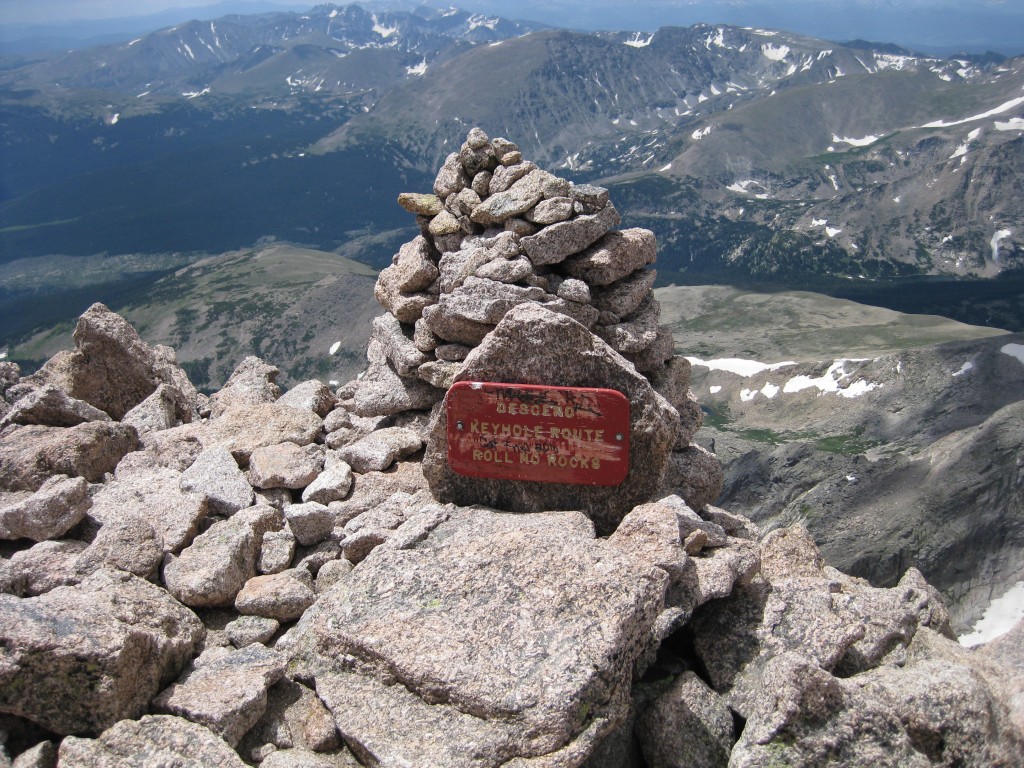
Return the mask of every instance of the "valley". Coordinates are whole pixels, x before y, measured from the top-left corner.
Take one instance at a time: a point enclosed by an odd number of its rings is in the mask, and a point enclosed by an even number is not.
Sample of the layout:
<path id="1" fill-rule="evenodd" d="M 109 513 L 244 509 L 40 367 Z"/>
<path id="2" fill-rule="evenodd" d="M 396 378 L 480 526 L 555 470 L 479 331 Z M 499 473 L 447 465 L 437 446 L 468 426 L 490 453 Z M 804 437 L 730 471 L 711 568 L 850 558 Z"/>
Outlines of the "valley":
<path id="1" fill-rule="evenodd" d="M 111 279 L 102 297 L 115 305 L 161 275 L 165 266 L 274 241 L 347 254 L 376 269 L 386 265 L 394 242 L 376 234 L 410 227 L 393 200 L 400 191 L 429 189 L 433 170 L 472 124 L 516 139 L 538 164 L 573 180 L 608 186 L 626 225 L 652 228 L 659 240 L 659 285 L 709 283 L 805 289 L 915 313 L 943 314 L 969 323 L 1024 330 L 1024 260 L 1019 223 L 1024 217 L 1024 61 L 999 55 L 929 56 L 881 43 L 827 41 L 777 30 L 701 24 L 639 32 L 578 32 L 460 10 L 372 11 L 353 5 L 321 5 L 307 13 L 285 12 L 188 22 L 115 45 L 6 57 L 0 75 L 0 263 L 38 258 L 152 258 L 147 277 Z M 52 289 L 6 279 L 0 287 L 0 345 L 12 344 L 37 327 L 73 318 L 87 306 L 74 268 Z"/>

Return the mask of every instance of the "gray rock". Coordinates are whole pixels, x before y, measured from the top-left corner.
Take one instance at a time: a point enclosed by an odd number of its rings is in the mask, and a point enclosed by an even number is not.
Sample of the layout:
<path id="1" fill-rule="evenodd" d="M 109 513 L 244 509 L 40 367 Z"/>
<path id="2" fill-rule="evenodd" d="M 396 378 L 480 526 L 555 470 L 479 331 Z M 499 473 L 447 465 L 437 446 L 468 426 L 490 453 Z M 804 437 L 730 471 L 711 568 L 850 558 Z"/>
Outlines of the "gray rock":
<path id="1" fill-rule="evenodd" d="M 344 406 L 338 406 L 331 411 L 324 419 L 323 428 L 326 433 L 330 433 L 342 428 L 347 428 L 352 426 L 352 416 Z"/>
<path id="2" fill-rule="evenodd" d="M 341 459 L 350 465 L 353 471 L 360 473 L 385 470 L 395 462 L 419 451 L 423 446 L 424 442 L 421 437 L 410 429 L 399 427 L 392 427 L 375 431 L 366 437 L 352 444 L 339 449 L 338 453 Z"/>
<path id="3" fill-rule="evenodd" d="M 434 417 L 422 470 L 438 500 L 465 504 L 482 503 L 519 512 L 558 509 L 582 509 L 592 516 L 599 530 L 608 534 L 634 505 L 647 501 L 661 485 L 669 447 L 677 441 L 678 415 L 628 363 L 575 321 L 535 304 L 525 304 L 511 310 L 493 333 L 467 359 L 458 380 L 611 388 L 620 391 L 629 399 L 631 406 L 629 467 L 634 468 L 620 486 L 606 487 L 480 479 L 457 475 L 449 469 L 447 459 L 447 410 L 443 406 Z"/>
<path id="4" fill-rule="evenodd" d="M 466 234 L 461 229 L 462 221 L 469 221 L 469 219 L 460 220 L 460 231 L 453 234 L 438 236 L 432 236 L 434 247 L 437 252 L 442 253 L 459 250 L 463 241 L 465 240 Z M 427 293 L 436 297 L 436 284 L 427 289 Z"/>
<path id="5" fill-rule="evenodd" d="M 348 499 L 340 502 L 332 502 L 328 507 L 335 517 L 336 525 L 343 526 L 359 515 L 381 504 L 398 492 L 413 494 L 428 487 L 422 472 L 421 462 L 397 462 L 387 472 L 369 472 L 355 476 L 353 491 Z"/>
<path id="6" fill-rule="evenodd" d="M 647 265 L 654 263 L 656 259 L 656 241 L 653 233 L 648 230 L 635 228 L 610 233 L 585 251 L 564 261 L 563 268 L 566 273 L 583 280 L 592 286 L 608 286 L 628 276 Z"/>
<path id="7" fill-rule="evenodd" d="M 316 380 L 307 380 L 296 385 L 283 394 L 276 402 L 280 405 L 284 405 L 303 410 L 309 410 L 321 417 L 326 417 L 332 410 L 336 403 L 336 399 L 330 389 L 323 382 Z"/>
<path id="8" fill-rule="evenodd" d="M 453 195 L 449 196 L 446 202 L 446 207 L 453 213 L 460 217 L 468 216 L 476 206 L 480 204 L 482 200 L 481 196 L 471 188 L 468 187 Z"/>
<path id="9" fill-rule="evenodd" d="M 611 312 L 622 318 L 632 315 L 648 297 L 651 293 L 656 275 L 656 270 L 642 268 L 610 284 L 604 285 L 593 290 L 593 305 L 602 312 Z"/>
<path id="10" fill-rule="evenodd" d="M 283 677 L 287 664 L 287 657 L 255 643 L 227 654 L 218 659 L 184 674 L 181 679 L 164 690 L 153 702 L 154 711 L 161 714 L 177 715 L 205 726 L 233 747 L 263 714 L 267 701 L 267 689 Z"/>
<path id="11" fill-rule="evenodd" d="M 422 290 L 411 292 L 401 290 L 397 285 L 398 276 L 389 271 L 396 267 L 390 267 L 381 272 L 375 288 L 375 297 L 380 304 L 398 319 L 402 323 L 413 324 L 421 317 L 424 309 L 437 301 L 437 296 Z"/>
<path id="12" fill-rule="evenodd" d="M 43 741 L 17 756 L 11 765 L 11 768 L 55 768 L 57 764 L 57 748 L 52 741 Z"/>
<path id="13" fill-rule="evenodd" d="M 61 474 L 73 477 L 81 477 L 90 482 L 99 482 L 107 472 L 112 472 L 124 455 L 138 448 L 138 437 L 134 428 L 129 425 L 106 422 L 88 422 L 67 428 L 32 425 L 18 428 L 0 441 L 0 489 L 15 491 L 36 491 L 51 476 Z"/>
<path id="14" fill-rule="evenodd" d="M 10 539 L 27 538 L 39 542 L 60 537 L 80 522 L 92 503 L 89 493 L 89 484 L 82 478 L 72 478 L 62 475 L 55 475 L 45 480 L 36 492 L 24 492 L 12 494 L 7 499 L 0 493 L 0 539 Z"/>
<path id="15" fill-rule="evenodd" d="M 469 276 L 463 284 L 448 294 L 442 294 L 439 303 L 425 310 L 424 317 L 429 327 L 435 334 L 448 341 L 474 346 L 478 344 L 493 326 L 497 324 L 512 307 L 528 302 L 540 302 L 549 296 L 543 289 L 535 287 L 522 287 Z"/>
<path id="16" fill-rule="evenodd" d="M 304 569 L 292 569 L 274 574 L 256 576 L 249 580 L 235 598 L 235 608 L 244 615 L 254 615 L 286 622 L 298 619 L 316 599 L 309 573 Z"/>
<path id="17" fill-rule="evenodd" d="M 268 506 L 255 506 L 238 512 L 229 519 L 215 523 L 176 558 L 170 557 L 163 568 L 163 578 L 168 591 L 180 602 L 193 607 L 224 607 L 232 605 L 238 592 L 250 578 L 256 575 L 256 565 L 262 546 L 262 538 L 266 532 L 280 529 L 282 525 L 282 513 Z"/>
<path id="18" fill-rule="evenodd" d="M 200 454 L 187 470 L 182 473 L 179 484 L 182 491 L 201 495 L 206 498 L 211 512 L 224 516 L 228 516 L 253 504 L 254 495 L 252 489 L 231 453 L 226 448 L 211 448 Z"/>
<path id="19" fill-rule="evenodd" d="M 147 398 L 127 412 L 121 421 L 126 424 L 134 426 L 140 435 L 170 429 L 177 425 L 177 410 L 175 393 L 166 385 L 161 383 Z"/>
<path id="20" fill-rule="evenodd" d="M 489 194 L 489 187 L 492 176 L 492 172 L 487 170 L 481 170 L 474 175 L 471 184 L 472 189 L 481 199 Z"/>
<path id="21" fill-rule="evenodd" d="M 399 205 L 407 211 L 411 213 L 427 216 L 434 216 L 441 212 L 443 208 L 443 204 L 440 198 L 434 194 L 412 193 L 400 193 L 397 200 Z"/>
<path id="22" fill-rule="evenodd" d="M 426 353 L 433 352 L 442 340 L 434 334 L 421 316 L 414 324 L 413 343 L 419 351 Z"/>
<path id="23" fill-rule="evenodd" d="M 0 427 L 12 423 L 67 427 L 91 421 L 111 421 L 110 415 L 84 401 L 70 397 L 67 393 L 53 385 L 47 384 L 34 390 L 15 401 L 10 410 L 0 421 Z"/>
<path id="24" fill-rule="evenodd" d="M 302 492 L 302 502 L 317 502 L 324 505 L 346 498 L 351 491 L 353 480 L 352 467 L 340 457 L 336 459 L 328 459 L 323 471 Z M 328 453 L 329 457 L 336 455 Z"/>
<path id="25" fill-rule="evenodd" d="M 285 507 L 292 503 L 292 495 L 289 490 L 281 488 L 273 489 L 254 489 L 254 504 L 259 505 L 268 505 L 278 510 L 283 511 Z"/>
<path id="26" fill-rule="evenodd" d="M 141 716 L 158 690 L 179 674 L 205 633 L 201 621 L 159 588 L 127 573 L 104 570 L 91 575 L 76 586 L 59 587 L 41 596 L 25 599 L 0 594 L 0 711 L 28 719 L 56 733 L 97 733 L 122 719 Z"/>
<path id="27" fill-rule="evenodd" d="M 441 210 L 443 211 L 431 220 L 428 229 L 429 233 L 436 237 L 455 234 L 461 231 L 462 226 L 459 218 L 454 214 L 447 210 Z"/>
<path id="28" fill-rule="evenodd" d="M 344 558 L 325 562 L 318 572 L 315 580 L 314 589 L 318 595 L 324 593 L 339 581 L 347 576 L 351 571 L 354 566 L 352 562 Z"/>
<path id="29" fill-rule="evenodd" d="M 1007 689 L 1003 694 L 1003 699 L 1010 710 L 1010 717 L 1019 731 L 1024 731 L 1024 620 L 1020 620 L 1005 634 L 987 643 L 976 651 L 976 655 L 982 663 L 992 664 L 998 672 L 999 679 Z"/>
<path id="30" fill-rule="evenodd" d="M 500 162 L 504 162 L 510 155 L 514 155 L 519 152 L 519 147 L 514 143 L 503 137 L 496 137 L 491 140 L 491 144 L 495 151 L 496 156 Z M 518 163 L 518 160 L 513 161 Z"/>
<path id="31" fill-rule="evenodd" d="M 865 629 L 864 636 L 853 644 L 835 667 L 835 674 L 845 677 L 880 666 L 888 661 L 899 662 L 905 657 L 905 651 L 922 626 L 952 639 L 949 614 L 938 591 L 928 584 L 917 569 L 909 568 L 896 586 L 889 589 L 876 589 L 864 581 L 843 576 L 831 579 L 833 584 L 838 580 L 841 586 L 834 599 L 837 606 L 844 614 L 862 622 Z M 827 569 L 829 576 L 838 575 L 833 569 Z"/>
<path id="32" fill-rule="evenodd" d="M 505 192 L 515 183 L 537 169 L 534 163 L 527 161 L 522 161 L 520 156 L 520 161 L 515 163 L 506 163 L 503 158 L 502 165 L 494 170 L 489 181 L 488 194 L 492 195 Z"/>
<path id="33" fill-rule="evenodd" d="M 151 432 L 142 436 L 140 450 L 129 453 L 117 466 L 123 468 L 136 462 L 140 466 L 162 466 L 184 472 L 204 450 L 202 439 L 206 434 L 205 423 L 192 423 L 157 432 Z"/>
<path id="34" fill-rule="evenodd" d="M 82 575 L 95 571 L 105 566 L 119 569 L 147 579 L 154 576 L 164 556 L 162 540 L 154 525 L 138 514 L 130 513 L 105 522 L 94 539 L 75 561 L 75 570 Z"/>
<path id="35" fill-rule="evenodd" d="M 59 586 L 66 586 L 78 583 L 84 575 L 77 572 L 76 563 L 79 555 L 88 545 L 82 541 L 71 539 L 68 540 L 39 542 L 28 549 L 13 553 L 6 562 L 0 561 L 0 592 L 24 597 L 39 596 Z"/>
<path id="36" fill-rule="evenodd" d="M 675 348 L 675 340 L 670 326 L 664 325 L 659 325 L 656 330 L 654 341 L 648 346 L 635 353 L 623 353 L 625 357 L 641 372 L 648 374 L 663 370 L 674 356 Z"/>
<path id="37" fill-rule="evenodd" d="M 478 146 L 476 141 L 472 143 L 466 142 L 462 147 L 460 153 L 460 159 L 468 175 L 472 176 L 481 171 L 494 169 L 497 164 L 497 160 L 493 148 L 486 142 Z"/>
<path id="38" fill-rule="evenodd" d="M 400 376 L 388 362 L 378 342 L 371 340 L 368 350 L 369 367 L 360 380 L 355 395 L 352 408 L 357 415 L 365 417 L 393 415 L 408 410 L 428 409 L 443 396 L 443 392 L 417 378 Z"/>
<path id="39" fill-rule="evenodd" d="M 21 374 L 21 369 L 17 364 L 7 360 L 0 360 L 0 398 L 6 399 L 8 390 L 19 381 Z"/>
<path id="40" fill-rule="evenodd" d="M 294 443 L 287 442 L 274 445 L 258 448 L 251 453 L 247 476 L 250 485 L 258 489 L 278 488 L 301 489 L 313 482 L 322 469 L 324 461 Z"/>
<path id="41" fill-rule="evenodd" d="M 407 521 L 409 511 L 419 504 L 428 504 L 428 513 L 433 510 L 433 505 L 429 505 L 429 496 L 421 491 L 416 494 L 397 492 L 369 510 L 364 512 L 346 523 L 344 527 L 344 538 L 341 545 L 343 556 L 352 563 L 357 564 L 366 558 L 372 550 L 388 541 Z"/>
<path id="42" fill-rule="evenodd" d="M 544 195 L 544 187 L 551 176 L 548 172 L 538 169 L 534 169 L 513 183 L 504 191 L 492 192 L 489 197 L 474 209 L 471 215 L 473 221 L 486 226 L 500 225 L 507 219 L 520 216 L 540 202 Z"/>
<path id="43" fill-rule="evenodd" d="M 462 367 L 460 363 L 440 361 L 434 361 L 423 364 L 417 371 L 417 376 L 425 382 L 440 390 L 446 390 L 451 386 Z"/>
<path id="44" fill-rule="evenodd" d="M 176 553 L 192 541 L 208 511 L 206 499 L 198 494 L 182 492 L 180 488 L 182 473 L 165 467 L 144 465 L 129 470 L 119 465 L 114 480 L 103 485 L 93 494 L 93 503 L 87 514 L 90 520 L 106 525 L 117 520 L 141 520 L 151 525 L 157 536 L 157 543 L 163 553 Z"/>
<path id="45" fill-rule="evenodd" d="M 268 574 L 281 572 L 290 566 L 295 553 L 296 539 L 291 530 L 286 528 L 280 531 L 269 531 L 264 535 L 261 549 L 256 569 L 262 574 Z"/>
<path id="46" fill-rule="evenodd" d="M 74 334 L 75 350 L 50 359 L 33 378 L 41 384 L 51 383 L 72 397 L 89 403 L 116 420 L 122 419 L 127 412 L 147 398 L 163 382 L 176 394 L 178 421 L 191 422 L 201 399 L 185 373 L 178 367 L 173 350 L 167 347 L 147 345 L 127 321 L 100 303 L 92 305 L 79 319 Z"/>
<path id="47" fill-rule="evenodd" d="M 598 311 L 588 304 L 572 301 L 568 301 L 562 298 L 557 298 L 543 302 L 542 306 L 553 311 L 571 318 L 582 325 L 589 330 L 594 327 L 596 321 L 599 315 Z"/>
<path id="48" fill-rule="evenodd" d="M 504 224 L 504 230 L 510 232 L 520 238 L 536 234 L 540 229 L 540 227 L 520 218 L 509 218 Z"/>
<path id="49" fill-rule="evenodd" d="M 591 300 L 591 293 L 588 285 L 580 280 L 571 278 L 561 282 L 557 290 L 557 295 L 561 298 L 570 301 L 580 303 L 589 303 Z"/>
<path id="50" fill-rule="evenodd" d="M 455 193 L 469 185 L 470 181 L 460 159 L 459 153 L 455 152 L 448 155 L 438 173 L 433 184 L 433 190 L 436 195 L 443 200 L 451 194 Z"/>
<path id="51" fill-rule="evenodd" d="M 476 269 L 475 275 L 480 278 L 493 280 L 504 283 L 518 283 L 527 279 L 534 271 L 532 263 L 524 256 L 519 256 L 511 259 L 497 259 L 487 262 Z"/>
<path id="52" fill-rule="evenodd" d="M 205 448 L 222 447 L 230 451 L 239 462 L 247 462 L 253 451 L 259 448 L 289 442 L 302 446 L 313 444 L 321 433 L 323 426 L 322 419 L 314 413 L 274 403 L 259 403 L 250 405 L 236 405 L 226 408 L 219 417 L 211 420 L 202 439 Z"/>
<path id="53" fill-rule="evenodd" d="M 656 768 L 724 768 L 729 762 L 729 757 L 733 744 L 733 721 L 731 713 L 725 703 L 692 672 L 688 671 L 678 677 L 669 689 L 655 699 L 639 718 L 636 730 L 647 765 Z"/>
<path id="54" fill-rule="evenodd" d="M 468 240 L 460 250 L 443 254 L 439 263 L 439 278 L 438 287 L 442 293 L 449 293 L 463 284 L 466 278 L 472 276 L 492 262 L 513 259 L 519 255 L 519 248 L 511 232 L 504 232 L 494 237 Z"/>
<path id="55" fill-rule="evenodd" d="M 267 644 L 280 628 L 280 622 L 274 619 L 257 616 L 241 616 L 226 624 L 225 630 L 231 643 L 237 648 L 242 648 L 254 644 Z"/>
<path id="56" fill-rule="evenodd" d="M 734 748 L 729 765 L 754 766 L 777 764 L 810 768 L 826 764 L 848 768 L 869 765 L 890 768 L 925 768 L 933 764 L 906 733 L 898 717 L 875 698 L 862 693 L 857 684 L 847 685 L 796 652 L 786 652 L 767 664 L 763 691 L 752 711 L 739 741 Z"/>
<path id="57" fill-rule="evenodd" d="M 638 505 L 627 514 L 607 540 L 608 545 L 627 553 L 639 562 L 665 570 L 669 577 L 668 590 L 670 594 L 688 560 L 684 551 L 678 512 L 669 505 L 656 502 Z"/>
<path id="58" fill-rule="evenodd" d="M 305 755 L 310 762 L 300 764 L 300 768 L 317 765 L 314 761 L 318 753 L 337 750 L 341 744 L 332 716 L 319 700 L 314 692 L 305 686 L 285 678 L 269 689 L 267 707 L 263 716 L 243 739 L 239 745 L 239 753 L 253 756 L 269 744 L 283 752 L 270 755 L 292 752 Z M 350 764 L 356 768 L 354 761 Z"/>
<path id="59" fill-rule="evenodd" d="M 570 194 L 572 199 L 579 207 L 581 213 L 587 214 L 594 213 L 606 206 L 609 200 L 609 193 L 607 189 L 599 186 L 586 184 L 582 184 L 573 186 Z"/>
<path id="60" fill-rule="evenodd" d="M 360 764 L 346 751 L 334 754 L 322 754 L 299 748 L 290 748 L 272 752 L 264 761 L 260 763 L 261 768 L 360 768 Z"/>
<path id="61" fill-rule="evenodd" d="M 552 224 L 570 219 L 573 214 L 573 200 L 568 197 L 553 197 L 541 201 L 525 213 L 524 218 L 528 221 L 542 226 Z"/>
<path id="62" fill-rule="evenodd" d="M 138 720 L 125 720 L 118 723 L 94 740 L 68 736 L 61 743 L 58 754 L 59 764 L 79 768 L 138 768 L 142 766 L 173 766 L 177 768 L 246 768 L 245 764 L 228 744 L 205 727 L 181 718 L 163 715 L 147 715 Z"/>
<path id="63" fill-rule="evenodd" d="M 385 314 L 374 319 L 372 323 L 372 338 L 378 342 L 383 353 L 397 373 L 404 376 L 412 375 L 417 367 L 431 359 L 428 355 L 420 351 L 415 345 L 412 338 L 412 327 L 408 328 L 409 333 L 393 315 Z"/>
<path id="64" fill-rule="evenodd" d="M 313 501 L 305 503 L 288 505 L 283 509 L 288 528 L 300 545 L 311 546 L 319 543 L 329 538 L 335 524 L 336 516 L 330 508 L 323 504 Z"/>
<path id="65" fill-rule="evenodd" d="M 328 539 L 307 550 L 304 554 L 295 564 L 295 569 L 307 571 L 314 580 L 322 567 L 328 563 L 338 559 L 341 555 L 339 542 L 334 539 Z"/>
<path id="66" fill-rule="evenodd" d="M 771 659 L 788 652 L 797 652 L 827 672 L 835 668 L 851 646 L 866 635 L 863 623 L 837 606 L 827 580 L 802 578 L 782 581 L 772 584 L 758 583 L 737 586 L 727 598 L 708 603 L 693 620 L 696 650 L 716 691 L 727 694 L 729 706 L 746 718 L 752 712 L 764 682 L 765 671 Z"/>
<path id="67" fill-rule="evenodd" d="M 248 356 L 239 363 L 223 387 L 210 398 L 211 417 L 216 418 L 224 414 L 229 408 L 275 402 L 281 393 L 280 388 L 275 382 L 280 373 L 279 369 L 254 356 Z"/>
<path id="68" fill-rule="evenodd" d="M 633 671 L 651 647 L 651 629 L 660 607 L 665 582 L 662 572 L 648 569 L 586 534 L 589 525 L 577 512 L 511 516 L 477 508 L 458 512 L 416 547 L 408 550 L 378 549 L 322 597 L 298 625 L 296 645 L 297 668 L 314 680 L 318 697 L 329 707 L 345 741 L 357 755 L 372 755 L 384 765 L 409 763 L 452 766 L 497 766 L 566 749 L 584 740 L 591 749 L 595 733 L 605 733 L 624 719 Z M 587 751 L 579 750 L 575 758 L 577 765 Z"/>
<path id="69" fill-rule="evenodd" d="M 546 227 L 536 234 L 523 238 L 519 243 L 535 267 L 563 262 L 568 256 L 579 253 L 600 239 L 611 229 L 620 223 L 620 217 L 613 206 L 609 205 L 596 214 L 580 216 L 571 220 L 557 223 Z"/>
<path id="70" fill-rule="evenodd" d="M 673 451 L 669 457 L 664 477 L 663 490 L 665 494 L 676 494 L 682 497 L 691 508 L 698 510 L 715 501 L 721 493 L 724 477 L 721 466 L 717 458 L 701 446 L 691 445 L 682 451 Z"/>
<path id="71" fill-rule="evenodd" d="M 457 344 L 442 344 L 437 347 L 435 353 L 439 361 L 456 362 L 460 362 L 464 360 L 473 349 L 465 345 Z"/>
<path id="72" fill-rule="evenodd" d="M 648 348 L 657 340 L 660 317 L 660 305 L 650 292 L 635 314 L 612 326 L 595 326 L 593 330 L 615 350 L 623 354 L 637 354 Z"/>

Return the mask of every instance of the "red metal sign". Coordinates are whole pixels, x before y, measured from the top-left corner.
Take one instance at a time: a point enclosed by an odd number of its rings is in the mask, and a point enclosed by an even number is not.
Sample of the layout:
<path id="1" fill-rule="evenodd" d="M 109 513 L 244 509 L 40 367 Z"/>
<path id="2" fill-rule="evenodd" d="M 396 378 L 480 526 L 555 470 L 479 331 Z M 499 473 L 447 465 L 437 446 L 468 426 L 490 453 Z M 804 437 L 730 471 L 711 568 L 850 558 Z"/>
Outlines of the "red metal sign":
<path id="1" fill-rule="evenodd" d="M 455 473 L 473 477 L 615 487 L 625 480 L 629 467 L 630 404 L 621 392 L 608 389 L 547 386 L 464 381 L 455 383 L 447 394 L 448 464 Z"/>

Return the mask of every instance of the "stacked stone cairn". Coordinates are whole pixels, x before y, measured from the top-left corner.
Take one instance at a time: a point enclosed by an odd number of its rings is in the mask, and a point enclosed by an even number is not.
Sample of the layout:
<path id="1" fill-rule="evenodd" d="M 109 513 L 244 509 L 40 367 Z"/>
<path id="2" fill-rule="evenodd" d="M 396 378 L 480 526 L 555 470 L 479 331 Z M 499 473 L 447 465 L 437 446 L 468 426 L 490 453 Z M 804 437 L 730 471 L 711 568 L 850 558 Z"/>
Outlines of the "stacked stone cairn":
<path id="1" fill-rule="evenodd" d="M 516 144 L 473 128 L 461 148 L 447 157 L 434 182 L 432 194 L 402 193 L 398 203 L 416 215 L 421 234 L 401 247 L 379 278 L 374 295 L 389 312 L 376 320 L 369 346 L 369 369 L 356 386 L 350 408 L 362 417 L 389 416 L 426 409 L 438 403 L 454 381 L 480 377 L 490 381 L 617 388 L 629 395 L 635 415 L 630 465 L 638 468 L 617 492 L 540 484 L 466 481 L 445 470 L 443 410 L 436 416 L 424 471 L 438 499 L 463 503 L 480 502 L 514 510 L 584 509 L 603 532 L 608 534 L 630 507 L 668 486 L 697 509 L 716 499 L 723 479 L 717 459 L 689 441 L 702 422 L 702 411 L 689 389 L 690 365 L 684 357 L 675 355 L 672 329 L 660 323 L 660 306 L 653 293 L 656 241 L 652 231 L 636 228 L 617 230 L 621 220 L 604 187 L 571 184 L 524 159 Z M 599 372 L 588 360 L 597 354 L 609 362 Z M 507 316 L 505 334 L 492 334 Z"/>
<path id="2" fill-rule="evenodd" d="M 1024 751 L 1024 623 L 975 651 L 953 640 L 942 598 L 912 567 L 890 588 L 878 588 L 826 566 L 805 528 L 760 531 L 749 519 L 708 503 L 720 476 L 686 442 L 699 419 L 687 394 L 687 367 L 672 355 L 649 294 L 653 240 L 643 231 L 613 232 L 617 217 L 601 190 L 568 185 L 521 162 L 512 145 L 474 133 L 438 176 L 439 196 L 416 201 L 424 231 L 381 276 L 380 293 L 391 312 L 376 323 L 366 375 L 334 392 L 315 379 L 280 392 L 277 368 L 253 356 L 241 361 L 224 387 L 208 397 L 196 391 L 168 347 L 150 347 L 125 320 L 98 303 L 81 315 L 73 346 L 25 377 L 14 363 L 0 360 L 0 768 L 359 768 L 626 768 L 796 766 L 1012 766 Z M 604 492 L 550 483 L 465 483 L 444 470 L 444 386 L 459 379 L 615 387 L 630 400 L 632 483 Z"/>

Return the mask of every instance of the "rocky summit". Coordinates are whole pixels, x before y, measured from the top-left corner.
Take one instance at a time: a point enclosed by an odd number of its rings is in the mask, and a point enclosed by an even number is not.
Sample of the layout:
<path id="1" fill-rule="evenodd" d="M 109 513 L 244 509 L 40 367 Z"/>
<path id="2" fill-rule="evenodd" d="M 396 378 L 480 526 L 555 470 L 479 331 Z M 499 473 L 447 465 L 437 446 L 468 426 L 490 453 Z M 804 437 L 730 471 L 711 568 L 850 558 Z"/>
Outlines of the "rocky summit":
<path id="1" fill-rule="evenodd" d="M 244 359 L 221 390 L 208 397 L 195 390 L 168 347 L 150 347 L 125 320 L 98 303 L 80 317 L 73 349 L 27 377 L 11 362 L 0 367 L 0 766 L 190 767 L 635 768 L 671 766 L 1013 766 L 1024 750 L 1024 622 L 989 644 L 966 650 L 953 639 L 943 598 L 913 567 L 886 590 L 831 568 L 799 525 L 762 534 L 748 518 L 713 505 L 723 485 L 716 457 L 690 442 L 702 423 L 685 359 L 676 355 L 651 291 L 656 243 L 648 230 L 623 228 L 605 189 L 561 180 L 525 161 L 516 145 L 474 129 L 440 169 L 432 191 L 401 195 L 421 229 L 379 276 L 376 295 L 387 311 L 374 321 L 364 374 L 334 391 L 314 379 L 280 392 L 277 367 L 255 357 Z M 494 457 L 499 440 L 530 434 L 529 452 L 552 457 L 547 475 L 465 471 L 455 460 L 460 408 L 467 390 L 476 398 L 512 391 L 522 399 L 502 402 L 502 424 L 475 424 Z M 616 483 L 584 455 L 567 474 L 557 462 L 588 439 L 594 455 L 625 470 Z M 607 431 L 586 420 L 604 402 L 622 403 L 621 424 Z M 571 414 L 590 426 L 543 431 L 529 418 Z"/>

